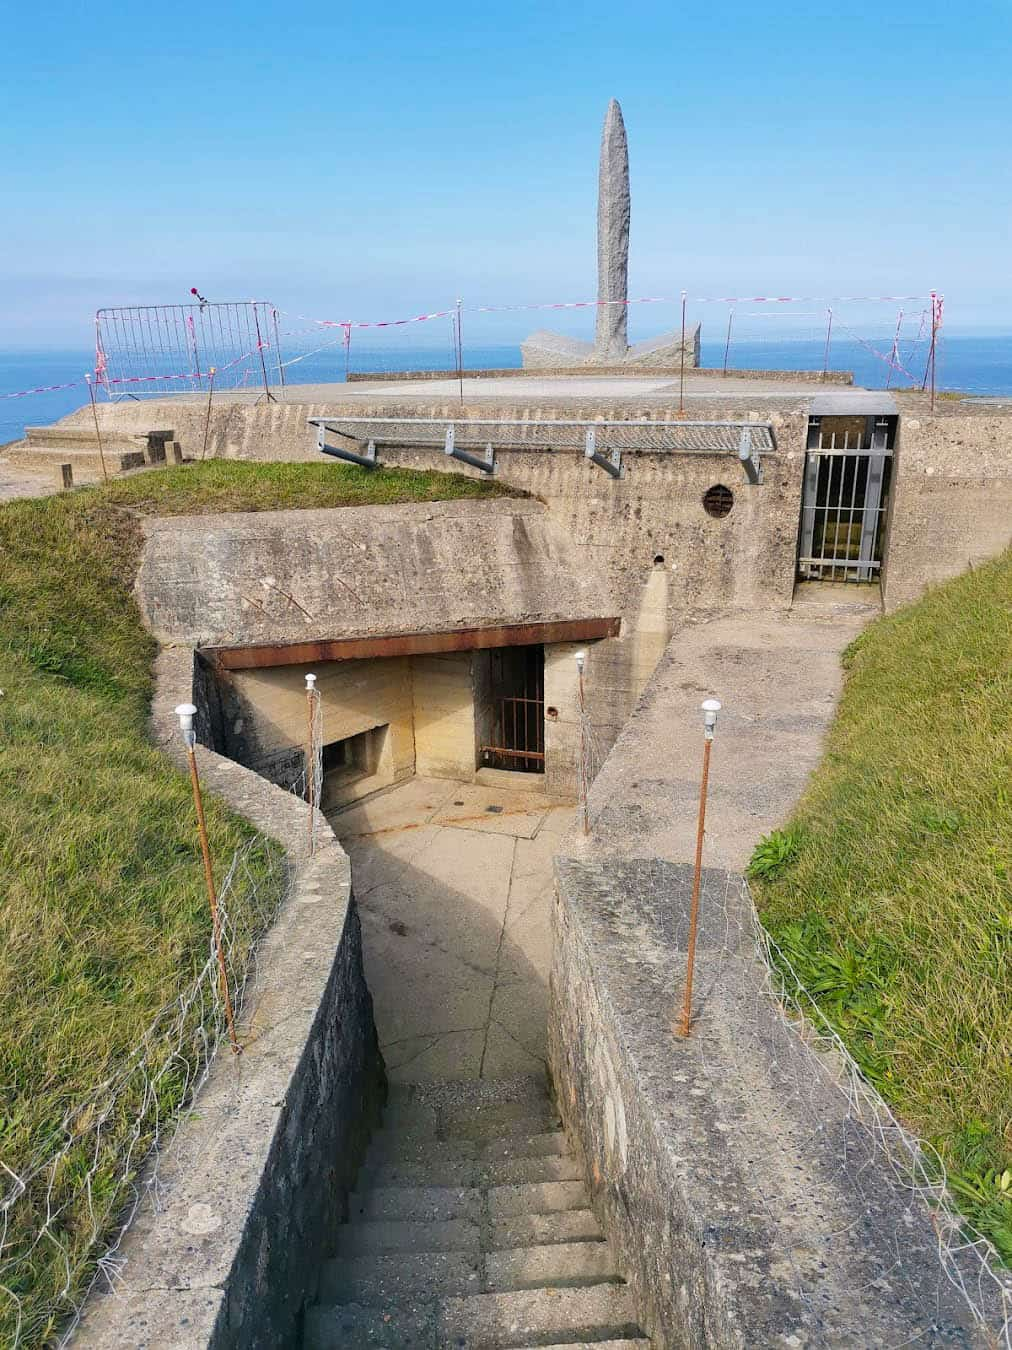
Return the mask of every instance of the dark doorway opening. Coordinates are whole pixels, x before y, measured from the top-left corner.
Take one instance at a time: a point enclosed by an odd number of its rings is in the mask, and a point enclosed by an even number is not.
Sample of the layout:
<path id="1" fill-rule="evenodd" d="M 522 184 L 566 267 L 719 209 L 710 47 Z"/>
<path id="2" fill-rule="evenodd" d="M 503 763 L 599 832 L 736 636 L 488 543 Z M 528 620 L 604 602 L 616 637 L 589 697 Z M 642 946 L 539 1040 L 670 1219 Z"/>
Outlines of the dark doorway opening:
<path id="1" fill-rule="evenodd" d="M 867 417 L 811 416 L 809 423 L 799 542 L 798 577 L 803 581 L 878 583 L 884 559 L 887 510 L 897 422 L 896 416 Z"/>
<path id="2" fill-rule="evenodd" d="M 376 774 L 389 729 L 388 723 L 346 738 L 324 744 L 322 748 L 322 764 L 323 778 L 320 807 L 326 810 L 340 803 L 351 785 Z"/>
<path id="3" fill-rule="evenodd" d="M 531 646 L 499 648 L 475 654 L 475 696 L 479 767 L 534 773 L 545 773 L 544 646 Z"/>

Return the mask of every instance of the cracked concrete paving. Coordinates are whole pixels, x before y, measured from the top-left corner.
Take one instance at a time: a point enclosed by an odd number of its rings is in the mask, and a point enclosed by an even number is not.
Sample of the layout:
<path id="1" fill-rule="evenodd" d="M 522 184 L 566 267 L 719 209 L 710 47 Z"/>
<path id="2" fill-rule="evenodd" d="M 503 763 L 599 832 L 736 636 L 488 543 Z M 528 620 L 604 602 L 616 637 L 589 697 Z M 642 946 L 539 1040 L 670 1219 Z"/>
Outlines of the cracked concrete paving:
<path id="1" fill-rule="evenodd" d="M 394 789 L 330 816 L 331 823 L 352 861 L 354 890 L 362 918 L 365 967 L 390 1081 L 491 1078 L 542 1071 L 545 1067 L 553 885 L 552 856 L 573 818 L 573 808 L 533 791 L 529 793 L 416 777 Z"/>

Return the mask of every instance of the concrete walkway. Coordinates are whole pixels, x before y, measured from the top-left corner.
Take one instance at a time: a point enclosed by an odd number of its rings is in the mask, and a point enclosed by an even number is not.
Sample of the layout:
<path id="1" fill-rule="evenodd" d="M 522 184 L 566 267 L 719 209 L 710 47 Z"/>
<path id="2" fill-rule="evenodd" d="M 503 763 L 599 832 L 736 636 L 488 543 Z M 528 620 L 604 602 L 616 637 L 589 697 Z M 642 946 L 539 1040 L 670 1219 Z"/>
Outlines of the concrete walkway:
<path id="1" fill-rule="evenodd" d="M 552 858 L 574 812 L 540 793 L 523 793 L 418 777 L 395 789 L 331 816 L 331 824 L 352 859 L 354 891 L 362 916 L 366 975 L 373 996 L 380 1041 L 391 1082 L 503 1077 L 544 1072 L 551 940 Z"/>

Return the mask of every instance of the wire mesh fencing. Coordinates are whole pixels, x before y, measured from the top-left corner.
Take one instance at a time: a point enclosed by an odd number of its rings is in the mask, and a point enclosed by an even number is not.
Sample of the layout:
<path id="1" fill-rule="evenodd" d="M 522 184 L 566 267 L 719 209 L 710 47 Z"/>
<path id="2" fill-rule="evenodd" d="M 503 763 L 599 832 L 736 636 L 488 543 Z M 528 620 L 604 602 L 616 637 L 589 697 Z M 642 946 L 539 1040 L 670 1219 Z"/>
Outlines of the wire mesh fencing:
<path id="1" fill-rule="evenodd" d="M 820 1249 L 798 1254 L 785 1244 L 784 1253 L 798 1296 L 818 1318 L 819 1307 L 812 1262 L 831 1265 L 844 1255 L 868 1269 L 868 1296 L 888 1300 L 891 1290 L 923 1311 L 923 1324 L 897 1345 L 935 1344 L 934 1335 L 954 1302 L 967 1308 L 984 1344 L 1012 1350 L 1012 1276 L 991 1244 L 972 1229 L 952 1203 L 944 1163 L 932 1146 L 906 1128 L 867 1079 L 784 953 L 761 923 L 747 883 L 730 872 L 722 884 L 710 873 L 702 902 L 724 927 L 724 940 L 708 979 L 714 1010 L 702 1017 L 694 1040 L 715 1101 L 749 1084 L 749 1116 L 758 1122 L 751 1136 L 747 1119 L 739 1120 L 736 1148 L 747 1161 L 754 1155 L 757 1174 L 795 1175 L 798 1150 L 818 1162 L 818 1173 L 829 1194 L 839 1187 L 858 1219 L 858 1230 L 833 1231 L 830 1225 L 808 1227 Z M 793 1225 L 792 1196 L 757 1185 L 755 1194 L 773 1229 Z M 805 1203 L 818 1214 L 821 1195 L 807 1193 Z M 725 1022 L 720 1007 L 734 1011 Z"/>
<path id="2" fill-rule="evenodd" d="M 270 302 L 252 301 L 102 308 L 96 313 L 96 386 L 114 400 L 196 392 L 257 389 L 265 393 L 284 384 L 284 369 L 281 356 L 278 312 Z"/>
<path id="3" fill-rule="evenodd" d="M 0 1158 L 0 1345 L 16 1350 L 68 1343 L 90 1289 L 101 1279 L 114 1289 L 122 1260 L 118 1251 L 138 1207 L 147 1193 L 157 1193 L 159 1156 L 169 1146 L 179 1115 L 207 1079 L 217 1050 L 229 1038 L 218 952 L 211 935 L 199 970 L 154 1015 L 130 1054 L 83 1099 L 69 1103 L 62 1118 L 39 1138 L 29 1156 Z M 289 865 L 281 847 L 258 832 L 234 852 L 218 888 L 221 944 L 236 1018 L 241 1016 L 256 974 L 259 942 L 277 918 L 288 892 Z M 290 788 L 296 797 L 307 798 L 310 762 L 322 770 L 322 717 L 317 694 L 304 770 Z M 321 831 L 317 812 L 308 810 L 310 853 L 316 849 Z"/>

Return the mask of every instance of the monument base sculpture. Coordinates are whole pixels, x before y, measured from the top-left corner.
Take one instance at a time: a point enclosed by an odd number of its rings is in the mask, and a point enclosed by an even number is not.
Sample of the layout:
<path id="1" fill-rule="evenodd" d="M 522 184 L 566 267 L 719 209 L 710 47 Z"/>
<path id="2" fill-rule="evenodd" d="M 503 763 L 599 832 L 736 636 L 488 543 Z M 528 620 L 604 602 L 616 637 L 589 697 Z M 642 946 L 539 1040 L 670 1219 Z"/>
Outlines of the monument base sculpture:
<path id="1" fill-rule="evenodd" d="M 681 333 L 668 334 L 626 347 L 624 354 L 601 350 L 597 344 L 578 340 L 546 330 L 538 330 L 521 343 L 523 369 L 566 369 L 584 366 L 628 366 L 636 368 L 675 368 L 681 366 L 683 357 Z M 684 364 L 686 369 L 698 368 L 700 361 L 700 328 L 698 324 L 686 331 L 684 347 Z"/>

